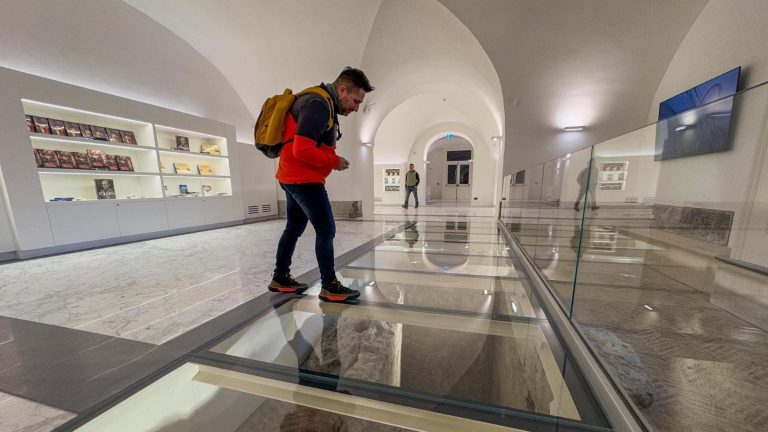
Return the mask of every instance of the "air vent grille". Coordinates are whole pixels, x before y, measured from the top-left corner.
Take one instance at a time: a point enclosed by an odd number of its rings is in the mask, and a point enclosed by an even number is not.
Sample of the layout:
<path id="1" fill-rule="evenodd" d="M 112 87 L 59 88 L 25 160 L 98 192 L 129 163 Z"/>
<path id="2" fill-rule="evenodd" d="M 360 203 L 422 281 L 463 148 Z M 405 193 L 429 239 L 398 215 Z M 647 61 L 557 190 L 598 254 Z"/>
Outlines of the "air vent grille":
<path id="1" fill-rule="evenodd" d="M 272 209 L 271 204 L 263 204 L 262 203 L 261 208 L 262 213 L 268 213 L 272 212 Z"/>
<path id="2" fill-rule="evenodd" d="M 248 214 L 250 215 L 259 213 L 259 206 L 257 205 L 250 205 L 252 206 L 248 206 Z"/>
<path id="3" fill-rule="evenodd" d="M 639 197 L 625 197 L 624 202 L 627 203 L 639 203 L 640 200 Z"/>

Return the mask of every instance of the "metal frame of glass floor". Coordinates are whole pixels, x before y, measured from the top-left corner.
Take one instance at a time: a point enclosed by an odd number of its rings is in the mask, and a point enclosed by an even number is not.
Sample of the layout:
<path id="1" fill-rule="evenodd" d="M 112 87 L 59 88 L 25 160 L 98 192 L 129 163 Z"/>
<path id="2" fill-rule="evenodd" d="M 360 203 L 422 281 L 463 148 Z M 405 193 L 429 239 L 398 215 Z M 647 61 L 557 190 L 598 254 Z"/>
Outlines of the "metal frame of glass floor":
<path id="1" fill-rule="evenodd" d="M 62 426 L 56 431 L 227 431 L 342 430 L 389 431 L 418 430 L 494 431 L 511 430 L 560 431 L 607 431 L 612 429 L 584 378 L 552 326 L 517 257 L 510 256 L 511 245 L 494 220 L 448 217 L 401 223 L 397 228 L 337 260 L 338 276 L 346 285 L 362 291 L 361 301 L 356 305 L 324 303 L 317 298 L 320 286 L 316 283 L 302 296 L 266 293 L 248 320 L 218 334 L 182 358 Z"/>

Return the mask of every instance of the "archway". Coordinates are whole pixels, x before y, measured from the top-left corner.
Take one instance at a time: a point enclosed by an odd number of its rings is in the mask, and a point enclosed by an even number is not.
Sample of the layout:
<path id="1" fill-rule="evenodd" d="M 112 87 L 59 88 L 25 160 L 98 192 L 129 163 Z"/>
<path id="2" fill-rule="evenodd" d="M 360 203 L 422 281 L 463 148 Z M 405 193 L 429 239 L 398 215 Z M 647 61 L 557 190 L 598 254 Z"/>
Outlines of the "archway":
<path id="1" fill-rule="evenodd" d="M 448 132 L 432 139 L 425 148 L 424 155 L 425 168 L 424 179 L 426 185 L 425 190 L 425 201 L 427 205 L 470 205 L 473 197 L 472 189 L 474 185 L 473 178 L 473 161 L 475 150 L 471 140 L 463 134 Z"/>

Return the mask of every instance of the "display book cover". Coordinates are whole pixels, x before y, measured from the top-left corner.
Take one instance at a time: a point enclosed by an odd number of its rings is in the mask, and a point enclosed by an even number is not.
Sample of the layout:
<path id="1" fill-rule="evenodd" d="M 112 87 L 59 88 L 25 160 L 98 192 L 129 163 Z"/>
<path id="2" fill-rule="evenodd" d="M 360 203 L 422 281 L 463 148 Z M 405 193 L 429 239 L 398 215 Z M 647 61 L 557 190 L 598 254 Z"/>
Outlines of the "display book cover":
<path id="1" fill-rule="evenodd" d="M 107 169 L 111 171 L 118 171 L 119 169 L 118 163 L 115 155 L 111 155 L 107 154 L 106 157 L 106 161 Z"/>
<path id="2" fill-rule="evenodd" d="M 178 174 L 189 174 L 192 172 L 191 171 L 188 164 L 184 163 L 180 163 L 174 162 L 173 164 L 175 172 Z"/>
<path id="3" fill-rule="evenodd" d="M 58 158 L 56 152 L 52 150 L 42 149 L 35 149 L 35 153 L 37 154 L 40 159 L 40 168 L 58 168 L 60 167 Z"/>
<path id="4" fill-rule="evenodd" d="M 185 136 L 175 136 L 176 144 L 175 148 L 176 150 L 185 151 L 190 151 L 189 140 L 189 138 Z"/>
<path id="5" fill-rule="evenodd" d="M 198 171 L 200 175 L 205 176 L 211 176 L 215 174 L 209 165 L 199 164 L 198 165 Z"/>
<path id="6" fill-rule="evenodd" d="M 116 193 L 114 185 L 114 181 L 111 179 L 94 179 L 97 199 L 116 199 Z"/>
<path id="7" fill-rule="evenodd" d="M 121 134 L 120 130 L 116 129 L 107 128 L 106 130 L 108 138 L 109 141 L 115 143 L 123 143 L 122 135 Z"/>
<path id="8" fill-rule="evenodd" d="M 120 171 L 134 171 L 134 169 L 131 158 L 128 156 L 116 156 L 116 160 L 118 167 Z"/>
<path id="9" fill-rule="evenodd" d="M 90 161 L 92 169 L 107 169 L 107 157 L 106 153 L 102 150 L 98 149 L 88 149 L 87 151 Z"/>
<path id="10" fill-rule="evenodd" d="M 77 169 L 77 164 L 75 158 L 72 152 L 66 151 L 59 151 L 55 151 L 59 164 L 59 168 L 68 169 Z"/>
<path id="11" fill-rule="evenodd" d="M 202 144 L 201 147 L 201 153 L 205 153 L 218 156 L 221 155 L 220 148 L 218 144 Z"/>

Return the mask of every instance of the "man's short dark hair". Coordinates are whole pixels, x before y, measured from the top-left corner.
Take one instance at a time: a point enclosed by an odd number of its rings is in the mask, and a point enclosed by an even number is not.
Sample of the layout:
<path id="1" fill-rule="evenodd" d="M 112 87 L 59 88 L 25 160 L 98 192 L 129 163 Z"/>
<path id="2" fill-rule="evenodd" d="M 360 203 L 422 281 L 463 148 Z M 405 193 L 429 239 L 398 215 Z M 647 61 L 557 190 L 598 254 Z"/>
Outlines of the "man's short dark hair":
<path id="1" fill-rule="evenodd" d="M 372 92 L 375 88 L 370 83 L 364 72 L 358 69 L 347 66 L 340 74 L 333 84 L 337 87 L 344 85 L 348 88 L 357 89 L 361 89 L 367 93 Z"/>

